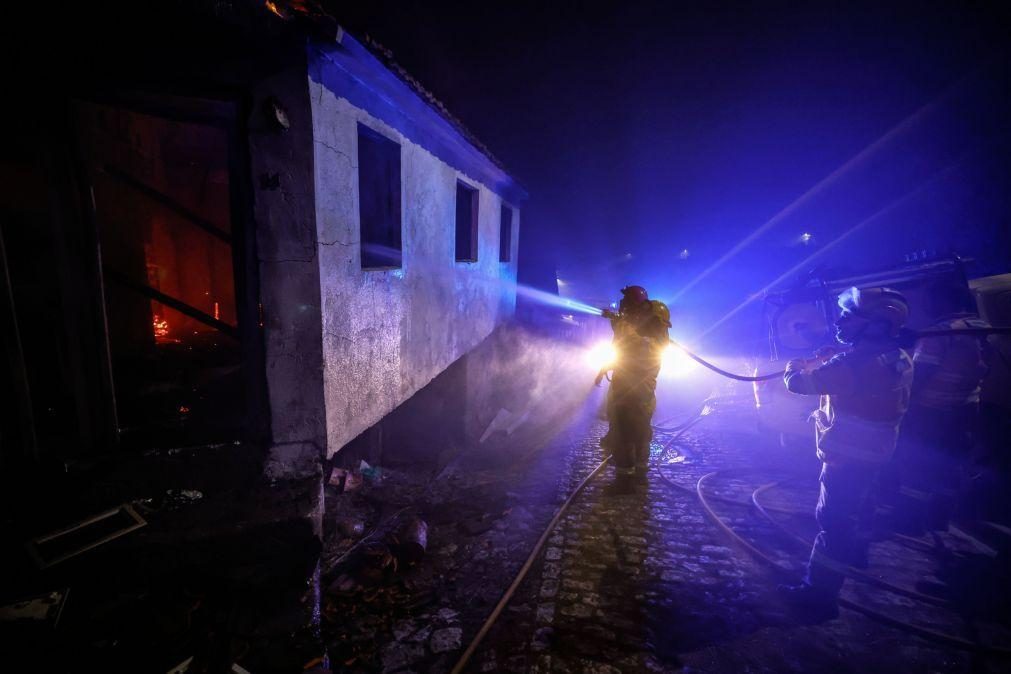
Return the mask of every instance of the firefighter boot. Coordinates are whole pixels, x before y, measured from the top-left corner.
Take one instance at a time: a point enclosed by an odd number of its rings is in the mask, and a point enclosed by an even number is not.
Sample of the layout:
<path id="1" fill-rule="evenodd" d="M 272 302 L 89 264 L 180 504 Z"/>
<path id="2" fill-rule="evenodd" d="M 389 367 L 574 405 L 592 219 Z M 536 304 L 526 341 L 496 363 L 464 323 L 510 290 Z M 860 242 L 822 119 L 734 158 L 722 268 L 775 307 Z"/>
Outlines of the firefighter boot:
<path id="1" fill-rule="evenodd" d="M 648 481 L 648 477 L 650 453 L 650 444 L 647 442 L 636 448 L 635 455 L 635 474 L 636 482 L 640 483 L 644 483 Z"/>
<path id="2" fill-rule="evenodd" d="M 613 482 L 604 489 L 605 493 L 609 495 L 626 495 L 634 493 L 634 488 L 635 472 L 634 468 L 615 468 L 615 476 Z"/>

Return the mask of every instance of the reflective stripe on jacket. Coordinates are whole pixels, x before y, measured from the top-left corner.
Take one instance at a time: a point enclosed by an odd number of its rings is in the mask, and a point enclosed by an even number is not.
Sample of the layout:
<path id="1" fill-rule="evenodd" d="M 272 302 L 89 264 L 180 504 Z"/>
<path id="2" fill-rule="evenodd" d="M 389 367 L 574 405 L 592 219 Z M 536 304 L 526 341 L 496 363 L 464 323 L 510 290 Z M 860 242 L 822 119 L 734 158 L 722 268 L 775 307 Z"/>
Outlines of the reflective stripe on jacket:
<path id="1" fill-rule="evenodd" d="M 828 462 L 847 459 L 879 463 L 889 460 L 894 450 L 900 422 L 908 406 L 913 372 L 912 358 L 904 350 L 888 345 L 859 347 L 848 353 L 838 355 L 809 373 L 789 366 L 784 378 L 788 390 L 795 393 L 822 396 L 820 408 L 812 415 L 816 423 L 816 442 L 819 459 Z"/>

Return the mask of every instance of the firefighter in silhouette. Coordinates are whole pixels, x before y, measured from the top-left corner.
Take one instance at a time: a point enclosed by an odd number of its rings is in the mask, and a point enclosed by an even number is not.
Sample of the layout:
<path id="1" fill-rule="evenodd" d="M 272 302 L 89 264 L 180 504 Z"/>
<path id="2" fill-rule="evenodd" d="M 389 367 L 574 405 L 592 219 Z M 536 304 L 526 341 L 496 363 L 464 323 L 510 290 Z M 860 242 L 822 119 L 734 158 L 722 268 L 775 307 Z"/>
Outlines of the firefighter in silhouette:
<path id="1" fill-rule="evenodd" d="M 601 442 L 602 447 L 612 453 L 616 470 L 617 484 L 621 487 L 627 486 L 630 479 L 637 475 L 644 477 L 648 468 L 649 450 L 652 434 L 651 420 L 656 406 L 655 389 L 664 351 L 669 343 L 670 311 L 664 303 L 649 299 L 646 290 L 640 286 L 628 286 L 621 290 L 623 296 L 617 313 L 604 310 L 603 315 L 611 320 L 617 359 L 611 367 L 613 373 L 607 398 L 608 432 Z"/>
<path id="2" fill-rule="evenodd" d="M 925 521 L 906 522 L 918 530 L 923 524 L 932 529 L 946 530 L 950 518 L 960 508 L 959 516 L 966 516 L 963 490 L 970 483 L 967 474 L 974 442 L 977 436 L 982 381 L 988 372 L 994 346 L 987 338 L 967 334 L 920 338 L 916 343 L 913 358 L 915 368 L 910 408 L 904 420 L 893 467 L 904 475 L 904 482 L 916 490 L 929 494 Z M 928 293 L 931 313 L 939 318 L 928 330 L 985 329 L 991 326 L 977 315 L 972 297 L 965 283 L 937 282 Z"/>
<path id="3" fill-rule="evenodd" d="M 787 599 L 811 621 L 830 619 L 838 614 L 837 597 L 844 580 L 843 570 L 859 556 L 858 519 L 882 466 L 893 456 L 900 423 L 908 407 L 913 376 L 913 363 L 909 354 L 899 346 L 898 336 L 910 313 L 903 295 L 888 288 L 850 289 L 839 297 L 840 316 L 836 323 L 837 341 L 851 348 L 826 360 L 825 356 L 789 361 L 784 377 L 786 388 L 796 394 L 821 396 L 821 407 L 815 412 L 817 456 L 822 462 L 816 517 L 821 530 L 813 546 L 806 576 L 801 585 L 781 587 Z"/>

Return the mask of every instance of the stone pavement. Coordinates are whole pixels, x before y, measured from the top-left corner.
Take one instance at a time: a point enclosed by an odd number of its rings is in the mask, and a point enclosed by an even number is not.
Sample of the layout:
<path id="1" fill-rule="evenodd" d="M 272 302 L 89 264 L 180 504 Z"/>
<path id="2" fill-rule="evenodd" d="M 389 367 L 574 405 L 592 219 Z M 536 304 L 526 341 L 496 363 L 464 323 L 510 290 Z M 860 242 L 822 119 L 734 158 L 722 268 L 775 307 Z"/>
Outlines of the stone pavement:
<path id="1" fill-rule="evenodd" d="M 747 406 L 723 408 L 705 419 L 664 452 L 660 435 L 654 445 L 655 471 L 631 494 L 619 495 L 607 488 L 614 475 L 609 467 L 574 502 L 520 588 L 471 661 L 468 672 L 623 672 L 1002 671 L 1007 662 L 935 644 L 844 609 L 839 618 L 819 625 L 800 625 L 776 597 L 777 577 L 743 551 L 705 517 L 694 491 L 699 476 L 721 470 L 706 483 L 706 494 L 723 521 L 775 559 L 799 573 L 808 553 L 760 519 L 750 505 L 751 492 L 760 485 L 786 480 L 762 496 L 783 524 L 809 540 L 814 534 L 813 512 L 818 466 L 810 451 L 787 450 L 759 436 L 753 429 Z M 513 578 L 557 507 L 603 457 L 598 443 L 607 426 L 595 416 L 600 397 L 591 397 L 581 414 L 552 430 L 552 438 L 525 464 L 508 452 L 497 456 L 503 468 L 481 473 L 476 465 L 465 466 L 449 480 L 413 487 L 386 485 L 374 498 L 390 509 L 412 501 L 430 524 L 429 557 L 400 580 L 410 601 L 385 605 L 330 598 L 330 621 L 326 625 L 334 671 L 444 672 L 450 669 Z M 994 566 L 964 541 L 943 533 L 918 545 L 886 538 L 872 543 L 869 571 L 910 590 L 923 581 L 951 590 L 971 563 L 980 574 Z M 981 612 L 970 626 L 955 612 L 849 581 L 843 595 L 896 618 L 960 636 L 1008 646 L 1011 642 L 1003 607 Z M 485 527 L 460 527 L 479 511 Z"/>
<path id="2" fill-rule="evenodd" d="M 938 646 L 873 622 L 859 614 L 844 610 L 840 618 L 818 626 L 799 625 L 775 596 L 776 579 L 706 519 L 693 492 L 697 478 L 716 469 L 733 468 L 732 474 L 714 476 L 710 495 L 730 500 L 714 503 L 723 519 L 770 555 L 799 570 L 807 555 L 756 517 L 747 503 L 753 490 L 761 484 L 789 475 L 810 475 L 806 483 L 768 493 L 768 502 L 796 509 L 799 514 L 783 521 L 811 538 L 818 463 L 763 443 L 751 430 L 728 430 L 730 409 L 704 421 L 683 438 L 678 452 L 661 453 L 659 441 L 654 444 L 654 459 L 669 479 L 687 488 L 681 490 L 652 472 L 648 482 L 630 495 L 611 495 L 607 487 L 612 471 L 590 484 L 558 527 L 539 562 L 475 657 L 474 671 L 542 672 L 789 671 L 999 671 L 1001 662 Z M 964 622 L 951 612 L 850 582 L 844 595 L 898 618 L 966 637 Z M 898 585 L 914 588 L 918 573 L 930 578 L 930 559 L 886 540 L 872 546 L 872 566 Z M 571 449 L 560 491 L 567 493 L 602 457 L 597 444 L 606 427 L 598 421 Z M 992 624 L 990 638 L 1009 643 L 1008 631 Z M 952 551 L 958 549 L 958 541 L 946 541 Z"/>

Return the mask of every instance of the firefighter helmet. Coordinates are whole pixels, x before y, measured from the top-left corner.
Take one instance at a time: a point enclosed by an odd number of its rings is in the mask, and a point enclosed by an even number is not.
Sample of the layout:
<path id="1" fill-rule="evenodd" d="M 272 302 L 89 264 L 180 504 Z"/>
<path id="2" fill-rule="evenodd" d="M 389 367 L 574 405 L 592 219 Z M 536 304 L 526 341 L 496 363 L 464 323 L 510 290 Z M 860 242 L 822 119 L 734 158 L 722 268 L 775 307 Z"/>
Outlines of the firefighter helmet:
<path id="1" fill-rule="evenodd" d="M 851 287 L 839 296 L 838 305 L 845 312 L 871 322 L 887 324 L 889 334 L 897 334 L 899 330 L 906 322 L 909 316 L 909 306 L 904 296 L 894 289 L 883 287 L 862 289 Z"/>
<path id="2" fill-rule="evenodd" d="M 623 297 L 623 302 L 626 302 L 631 305 L 637 305 L 649 300 L 646 289 L 641 286 L 633 285 L 631 286 L 627 286 L 621 289 Z"/>
<path id="3" fill-rule="evenodd" d="M 665 327 L 670 328 L 672 325 L 670 318 L 670 311 L 666 304 L 657 300 L 650 300 L 650 307 L 653 314 Z"/>

